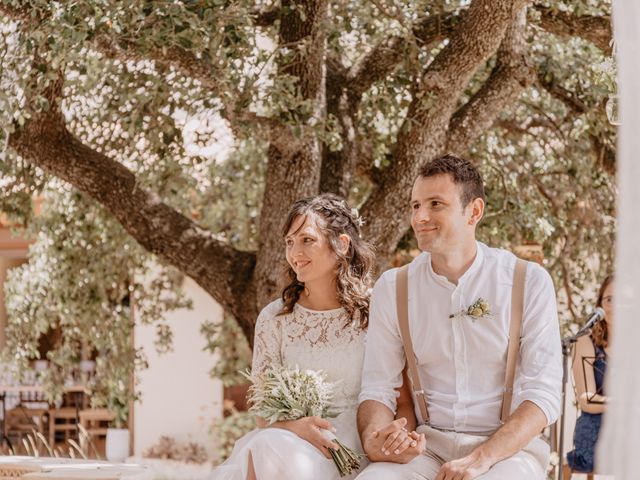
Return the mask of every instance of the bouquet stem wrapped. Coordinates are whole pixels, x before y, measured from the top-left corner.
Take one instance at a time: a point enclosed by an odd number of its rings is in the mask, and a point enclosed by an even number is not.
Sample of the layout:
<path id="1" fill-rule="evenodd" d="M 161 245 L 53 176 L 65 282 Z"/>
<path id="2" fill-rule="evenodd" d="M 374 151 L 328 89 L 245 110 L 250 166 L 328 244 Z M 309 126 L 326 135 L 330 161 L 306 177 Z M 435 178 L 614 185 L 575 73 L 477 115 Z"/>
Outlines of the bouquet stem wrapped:
<path id="1" fill-rule="evenodd" d="M 322 433 L 326 436 L 325 437 L 337 444 L 339 448 L 337 449 L 328 449 L 336 466 L 341 476 L 347 475 L 360 468 L 360 455 L 345 445 L 330 431 L 322 429 Z"/>
<path id="2" fill-rule="evenodd" d="M 326 382 L 324 374 L 319 371 L 281 368 L 267 370 L 256 375 L 245 374 L 252 383 L 249 391 L 251 406 L 249 411 L 263 418 L 270 424 L 280 421 L 295 420 L 309 416 L 330 417 L 335 417 L 338 413 L 332 410 L 331 402 L 333 394 L 333 384 Z M 328 449 L 341 476 L 349 474 L 360 467 L 360 455 L 339 441 L 332 432 L 322 429 L 322 434 L 334 443 L 338 445 L 338 449 Z"/>

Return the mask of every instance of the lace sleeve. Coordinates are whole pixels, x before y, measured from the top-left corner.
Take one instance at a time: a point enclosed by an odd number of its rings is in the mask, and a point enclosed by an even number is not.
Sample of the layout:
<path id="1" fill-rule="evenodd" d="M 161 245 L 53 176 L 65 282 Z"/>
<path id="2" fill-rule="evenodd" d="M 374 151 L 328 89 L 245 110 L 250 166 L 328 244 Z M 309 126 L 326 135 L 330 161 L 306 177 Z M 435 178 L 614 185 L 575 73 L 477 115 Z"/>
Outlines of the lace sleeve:
<path id="1" fill-rule="evenodd" d="M 282 367 L 281 344 L 282 332 L 280 318 L 276 315 L 279 310 L 278 305 L 274 305 L 274 302 L 263 309 L 258 318 L 256 324 L 254 339 L 254 343 L 252 369 L 253 374 L 264 371 L 268 367 Z"/>

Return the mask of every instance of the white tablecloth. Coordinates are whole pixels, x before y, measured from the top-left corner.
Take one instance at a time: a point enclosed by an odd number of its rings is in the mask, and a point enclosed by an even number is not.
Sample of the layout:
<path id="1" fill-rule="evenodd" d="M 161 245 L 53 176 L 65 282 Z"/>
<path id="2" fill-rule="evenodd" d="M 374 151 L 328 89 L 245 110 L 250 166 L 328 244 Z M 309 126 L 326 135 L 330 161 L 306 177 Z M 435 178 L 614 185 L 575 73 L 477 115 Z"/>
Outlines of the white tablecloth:
<path id="1" fill-rule="evenodd" d="M 64 458 L 13 456 L 0 456 L 0 467 L 16 466 L 34 470 L 33 472 L 24 474 L 21 478 L 31 480 L 62 479 L 103 480 L 110 479 L 117 480 L 121 479 L 132 480 L 138 480 L 144 478 L 145 468 L 135 464 L 118 464 L 93 460 L 84 460 Z"/>

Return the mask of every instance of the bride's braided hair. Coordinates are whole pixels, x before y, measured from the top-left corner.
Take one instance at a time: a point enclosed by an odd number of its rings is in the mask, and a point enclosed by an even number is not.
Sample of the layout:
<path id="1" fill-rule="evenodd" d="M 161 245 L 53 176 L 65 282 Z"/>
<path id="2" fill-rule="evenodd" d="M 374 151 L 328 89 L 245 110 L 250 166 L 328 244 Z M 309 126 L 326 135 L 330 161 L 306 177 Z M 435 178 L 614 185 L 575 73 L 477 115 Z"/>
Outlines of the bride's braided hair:
<path id="1" fill-rule="evenodd" d="M 343 306 L 352 322 L 357 322 L 362 329 L 368 326 L 369 303 L 369 291 L 372 281 L 372 271 L 374 263 L 374 254 L 371 248 L 360 236 L 360 229 L 362 222 L 355 209 L 351 209 L 345 200 L 336 195 L 326 193 L 321 195 L 305 198 L 294 203 L 290 209 L 282 232 L 283 238 L 289 232 L 294 221 L 300 216 L 314 215 L 319 228 L 324 235 L 337 258 L 336 281 L 339 302 Z M 283 307 L 280 314 L 291 313 L 305 287 L 304 283 L 298 281 L 295 271 L 287 264 L 285 268 L 285 286 L 282 292 Z M 343 234 L 349 235 L 350 240 L 349 247 L 345 254 L 341 253 L 342 244 L 339 237 Z"/>

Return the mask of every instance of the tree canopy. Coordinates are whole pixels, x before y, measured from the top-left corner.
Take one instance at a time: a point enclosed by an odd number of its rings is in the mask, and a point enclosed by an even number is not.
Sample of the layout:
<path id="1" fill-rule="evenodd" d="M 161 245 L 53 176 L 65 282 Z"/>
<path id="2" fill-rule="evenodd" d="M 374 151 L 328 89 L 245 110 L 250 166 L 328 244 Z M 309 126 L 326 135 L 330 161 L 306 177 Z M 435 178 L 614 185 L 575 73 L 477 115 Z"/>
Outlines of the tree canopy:
<path id="1" fill-rule="evenodd" d="M 284 259 L 280 227 L 290 203 L 302 197 L 329 190 L 349 198 L 365 219 L 364 237 L 375 246 L 381 270 L 399 249 L 411 249 L 408 208 L 410 187 L 420 165 L 447 151 L 468 157 L 479 166 L 487 183 L 488 213 L 479 230 L 480 240 L 508 248 L 527 242 L 541 243 L 562 300 L 565 321 L 582 314 L 589 286 L 611 267 L 615 206 L 615 128 L 608 119 L 615 117 L 615 66 L 612 56 L 609 0 L 429 0 L 296 0 L 188 0 L 180 1 L 90 0 L 84 1 L 0 0 L 0 147 L 3 155 L 0 208 L 19 226 L 34 223 L 32 199 L 41 194 L 51 199 L 50 214 L 36 224 L 52 234 L 37 237 L 35 253 L 42 241 L 61 251 L 101 242 L 92 255 L 102 265 L 122 259 L 142 268 L 150 255 L 166 267 L 190 276 L 234 317 L 250 340 L 258 310 L 278 295 L 278 279 Z M 74 256 L 64 256 L 48 269 L 66 268 L 65 282 L 92 277 L 99 299 L 112 298 L 111 277 L 96 269 L 68 268 Z M 16 304 L 12 319 L 27 328 L 38 316 Z M 86 243 L 61 242 L 58 230 L 86 225 L 71 233 Z M 14 302 L 33 302 L 23 291 L 32 288 L 23 273 L 21 291 L 16 286 Z M 52 275 L 46 286 L 53 289 L 59 276 Z M 136 254 L 122 255 L 123 244 Z"/>

